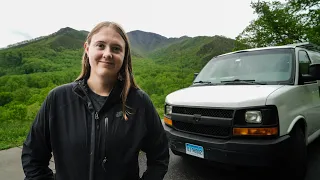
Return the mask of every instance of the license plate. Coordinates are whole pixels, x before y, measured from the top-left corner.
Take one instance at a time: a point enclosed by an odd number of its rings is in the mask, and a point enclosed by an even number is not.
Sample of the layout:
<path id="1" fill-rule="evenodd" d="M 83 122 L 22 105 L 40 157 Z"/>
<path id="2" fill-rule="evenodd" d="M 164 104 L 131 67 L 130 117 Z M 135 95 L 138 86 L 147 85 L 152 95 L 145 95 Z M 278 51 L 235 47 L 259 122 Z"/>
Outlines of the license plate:
<path id="1" fill-rule="evenodd" d="M 187 143 L 185 144 L 186 146 L 186 154 L 187 154 L 201 158 L 204 158 L 204 148 L 201 146 L 191 144 Z"/>

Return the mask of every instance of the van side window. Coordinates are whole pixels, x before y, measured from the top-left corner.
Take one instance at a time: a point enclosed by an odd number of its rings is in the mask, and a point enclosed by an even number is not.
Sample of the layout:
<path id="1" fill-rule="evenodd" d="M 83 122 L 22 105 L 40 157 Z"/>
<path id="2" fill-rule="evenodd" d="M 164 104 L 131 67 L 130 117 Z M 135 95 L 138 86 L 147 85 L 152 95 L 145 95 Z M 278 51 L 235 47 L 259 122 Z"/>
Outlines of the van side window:
<path id="1" fill-rule="evenodd" d="M 313 63 L 320 63 L 320 51 L 318 52 L 312 51 L 308 51 L 308 56 L 309 54 L 310 59 L 312 62 Z"/>
<path id="2" fill-rule="evenodd" d="M 300 74 L 308 74 L 309 72 L 309 66 L 311 62 L 308 55 L 306 51 L 299 51 L 298 56 L 299 64 L 299 68 Z"/>

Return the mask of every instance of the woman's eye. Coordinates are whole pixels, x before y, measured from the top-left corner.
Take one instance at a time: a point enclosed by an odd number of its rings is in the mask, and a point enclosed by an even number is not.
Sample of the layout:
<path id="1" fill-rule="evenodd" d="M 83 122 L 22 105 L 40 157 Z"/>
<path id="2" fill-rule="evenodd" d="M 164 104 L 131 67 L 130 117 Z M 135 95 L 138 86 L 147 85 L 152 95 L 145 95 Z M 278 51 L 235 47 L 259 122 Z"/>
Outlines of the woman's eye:
<path id="1" fill-rule="evenodd" d="M 112 48 L 114 52 L 115 50 L 116 52 L 120 51 L 120 48 L 118 47 L 114 47 Z"/>
<path id="2" fill-rule="evenodd" d="M 102 49 L 103 48 L 106 46 L 103 44 L 97 44 L 98 47 Z"/>

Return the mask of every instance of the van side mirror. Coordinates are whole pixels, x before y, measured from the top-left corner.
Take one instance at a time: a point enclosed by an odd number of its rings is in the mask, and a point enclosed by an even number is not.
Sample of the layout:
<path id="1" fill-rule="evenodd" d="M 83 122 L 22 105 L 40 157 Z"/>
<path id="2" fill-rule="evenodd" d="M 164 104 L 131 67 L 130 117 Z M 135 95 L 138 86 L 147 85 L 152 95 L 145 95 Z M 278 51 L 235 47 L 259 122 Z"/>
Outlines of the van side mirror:
<path id="1" fill-rule="evenodd" d="M 309 73 L 314 79 L 315 80 L 320 80 L 320 64 L 316 63 L 318 64 L 310 64 L 309 67 Z"/>
<path id="2" fill-rule="evenodd" d="M 196 78 L 199 73 L 194 73 L 194 80 Z"/>

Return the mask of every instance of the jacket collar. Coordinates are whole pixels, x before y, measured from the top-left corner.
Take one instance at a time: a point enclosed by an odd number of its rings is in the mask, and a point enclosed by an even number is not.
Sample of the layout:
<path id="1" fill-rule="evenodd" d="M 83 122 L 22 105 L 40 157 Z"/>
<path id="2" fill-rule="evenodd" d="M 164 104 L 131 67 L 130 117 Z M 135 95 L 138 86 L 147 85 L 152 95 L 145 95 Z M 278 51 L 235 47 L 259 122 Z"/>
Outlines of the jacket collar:
<path id="1" fill-rule="evenodd" d="M 114 104 L 122 102 L 121 96 L 123 88 L 123 82 L 118 80 L 115 84 L 108 97 L 107 101 L 102 108 L 103 109 L 108 109 L 114 105 Z M 76 81 L 75 80 L 76 84 L 73 89 L 73 92 L 86 102 L 90 110 L 93 110 L 93 107 L 90 99 L 88 95 L 88 90 L 87 79 L 81 79 Z"/>

